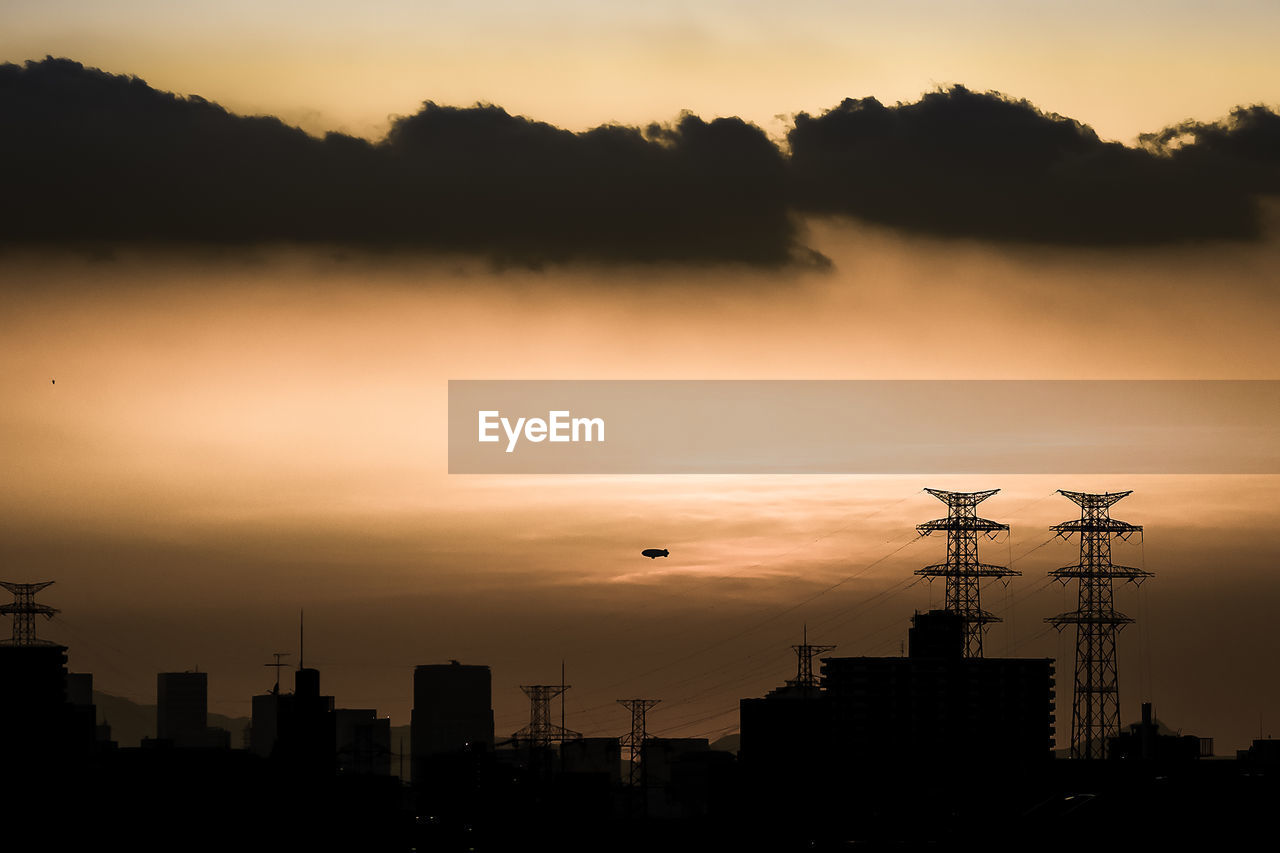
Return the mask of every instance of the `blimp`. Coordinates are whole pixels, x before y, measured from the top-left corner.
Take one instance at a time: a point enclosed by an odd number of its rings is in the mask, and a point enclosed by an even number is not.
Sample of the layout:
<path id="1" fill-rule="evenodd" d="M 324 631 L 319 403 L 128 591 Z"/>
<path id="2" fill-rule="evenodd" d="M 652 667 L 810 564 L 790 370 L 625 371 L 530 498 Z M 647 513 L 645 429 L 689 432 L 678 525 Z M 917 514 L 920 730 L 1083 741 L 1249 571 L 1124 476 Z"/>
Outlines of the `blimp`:
<path id="1" fill-rule="evenodd" d="M 654 559 L 661 557 L 668 557 L 670 552 L 666 549 L 649 548 L 642 551 L 642 555 Z"/>

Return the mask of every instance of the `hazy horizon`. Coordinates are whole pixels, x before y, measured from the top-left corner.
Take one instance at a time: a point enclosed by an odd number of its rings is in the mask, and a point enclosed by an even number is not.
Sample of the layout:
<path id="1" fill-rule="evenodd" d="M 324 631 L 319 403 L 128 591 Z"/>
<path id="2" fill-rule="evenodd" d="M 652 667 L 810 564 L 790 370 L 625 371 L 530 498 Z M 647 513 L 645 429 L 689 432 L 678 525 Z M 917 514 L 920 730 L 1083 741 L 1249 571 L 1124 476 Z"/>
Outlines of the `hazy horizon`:
<path id="1" fill-rule="evenodd" d="M 914 525 L 945 513 L 923 487 L 1004 490 L 982 506 L 984 515 L 1013 525 L 1010 540 L 983 544 L 984 560 L 1013 564 L 1024 576 L 984 588 L 984 606 L 1007 619 L 988 633 L 988 653 L 1057 658 L 1060 745 L 1065 742 L 1073 639 L 1043 624 L 1075 593 L 1050 584 L 1047 571 L 1075 561 L 1077 545 L 1050 541 L 1049 525 L 1072 518 L 1076 507 L 1053 490 L 1135 490 L 1114 515 L 1146 527 L 1145 545 L 1117 545 L 1116 559 L 1157 573 L 1139 589 L 1117 587 L 1117 606 L 1139 621 L 1120 635 L 1122 718 L 1128 723 L 1147 699 L 1170 726 L 1218 739 L 1220 755 L 1247 744 L 1277 707 L 1280 691 L 1249 671 L 1280 648 L 1264 628 L 1274 588 L 1266 569 L 1277 559 L 1275 477 L 462 477 L 445 474 L 446 380 L 462 378 L 1278 378 L 1268 310 L 1277 242 L 1140 250 L 1051 250 L 903 236 L 886 229 L 812 221 L 810 238 L 835 263 L 829 272 L 572 266 L 491 272 L 482 265 L 288 250 L 187 260 L 183 252 L 120 252 L 114 261 L 10 252 L 4 260 L 5 465 L 12 473 L 4 498 L 5 579 L 59 581 L 40 597 L 64 612 L 37 632 L 71 647 L 71 669 L 94 672 L 97 687 L 145 703 L 154 701 L 154 672 L 199 668 L 210 673 L 210 709 L 236 717 L 272 682 L 271 652 L 297 653 L 297 611 L 306 609 L 307 659 L 341 707 L 371 707 L 407 723 L 412 666 L 455 659 L 492 666 L 498 734 L 524 726 L 529 708 L 518 684 L 558 683 L 562 659 L 568 668 L 567 724 L 590 735 L 622 732 L 627 718 L 616 697 L 663 697 L 649 721 L 657 734 L 714 737 L 736 728 L 737 699 L 761 695 L 795 674 L 792 646 L 807 622 L 812 641 L 839 645 L 833 655 L 897 655 L 912 612 L 940 603 L 941 589 L 911 574 L 946 553 L 942 538 L 915 539 Z M 669 547 L 671 558 L 648 561 L 643 547 Z"/>

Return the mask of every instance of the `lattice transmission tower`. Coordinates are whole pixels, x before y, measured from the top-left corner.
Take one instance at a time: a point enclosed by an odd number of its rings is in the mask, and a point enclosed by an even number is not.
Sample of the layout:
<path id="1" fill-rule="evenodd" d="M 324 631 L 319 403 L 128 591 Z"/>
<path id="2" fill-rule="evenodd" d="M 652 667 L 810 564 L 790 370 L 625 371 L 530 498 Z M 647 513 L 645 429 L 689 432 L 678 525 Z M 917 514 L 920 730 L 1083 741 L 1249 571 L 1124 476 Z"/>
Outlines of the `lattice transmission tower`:
<path id="1" fill-rule="evenodd" d="M 616 701 L 631 712 L 632 723 L 629 734 L 622 738 L 620 745 L 625 748 L 629 748 L 629 784 L 633 786 L 639 783 L 644 741 L 647 737 L 646 720 L 647 711 L 660 703 L 662 699 L 620 699 Z"/>
<path id="2" fill-rule="evenodd" d="M 512 740 L 518 744 L 526 744 L 536 747 L 548 747 L 551 743 L 580 739 L 582 734 L 551 722 L 550 704 L 553 699 L 562 695 L 571 685 L 522 685 L 521 689 L 529 696 L 531 705 L 530 720 L 529 724 L 512 735 Z"/>
<path id="3" fill-rule="evenodd" d="M 0 606 L 0 614 L 13 616 L 12 637 L 9 641 L 0 640 L 0 645 L 15 646 L 47 646 L 56 644 L 36 637 L 34 629 L 35 616 L 42 615 L 49 619 L 59 612 L 57 609 L 35 602 L 34 597 L 36 593 L 53 584 L 53 580 L 48 582 L 30 583 L 0 582 L 0 586 L 14 594 L 14 602 Z"/>
<path id="4" fill-rule="evenodd" d="M 1071 750 L 1074 758 L 1104 758 L 1108 738 L 1119 735 L 1119 701 L 1116 656 L 1116 635 L 1121 628 L 1134 620 L 1115 610 L 1113 600 L 1113 581 L 1117 578 L 1137 584 L 1153 574 L 1143 569 L 1113 565 L 1111 561 L 1112 538 L 1126 540 L 1135 533 L 1141 534 L 1143 527 L 1109 518 L 1109 507 L 1133 492 L 1094 494 L 1058 490 L 1081 507 L 1081 519 L 1052 526 L 1051 530 L 1066 540 L 1076 533 L 1080 534 L 1080 558 L 1077 564 L 1052 571 L 1050 575 L 1065 584 L 1072 579 L 1079 580 L 1078 609 L 1045 619 L 1060 630 L 1067 625 L 1076 625 L 1076 641 Z"/>
<path id="5" fill-rule="evenodd" d="M 787 687 L 796 687 L 804 689 L 817 689 L 819 685 L 819 678 L 813 673 L 813 659 L 819 655 L 837 648 L 834 644 L 828 645 L 809 644 L 807 638 L 807 625 L 805 625 L 802 634 L 802 643 L 791 647 L 797 653 L 798 661 L 797 678 L 786 682 Z"/>
<path id="6" fill-rule="evenodd" d="M 921 536 L 944 530 L 947 535 L 947 555 L 945 563 L 928 566 L 914 573 L 925 577 L 945 579 L 945 609 L 958 614 L 964 622 L 965 634 L 964 657 L 980 659 L 983 655 L 983 636 L 987 624 L 1002 620 L 980 607 L 980 584 L 984 578 L 1004 578 L 1022 574 L 1010 568 L 981 563 L 978 558 L 978 542 L 983 535 L 993 540 L 1000 532 L 1010 530 L 1008 525 L 979 517 L 975 509 L 978 504 L 997 493 L 999 489 L 968 493 L 925 489 L 949 507 L 948 517 L 917 525 L 917 531 Z"/>

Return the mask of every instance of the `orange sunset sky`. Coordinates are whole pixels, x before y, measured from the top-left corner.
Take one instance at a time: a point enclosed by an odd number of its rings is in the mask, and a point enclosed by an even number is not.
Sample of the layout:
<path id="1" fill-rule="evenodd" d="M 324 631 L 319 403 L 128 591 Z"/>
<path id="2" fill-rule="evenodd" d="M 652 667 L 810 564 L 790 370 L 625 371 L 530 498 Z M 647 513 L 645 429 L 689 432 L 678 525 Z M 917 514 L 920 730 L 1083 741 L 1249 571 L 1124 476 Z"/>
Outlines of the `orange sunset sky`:
<path id="1" fill-rule="evenodd" d="M 580 263 L 497 270 L 474 257 L 339 252 L 313 247 L 71 249 L 9 245 L 0 259 L 0 579 L 58 581 L 41 598 L 63 612 L 38 633 L 69 645 L 72 670 L 93 672 L 97 689 L 152 704 L 157 670 L 208 670 L 211 711 L 248 717 L 250 696 L 271 686 L 271 652 L 297 652 L 297 611 L 306 608 L 308 660 L 341 707 L 372 707 L 407 725 L 412 665 L 457 660 L 491 665 L 499 736 L 528 722 L 520 684 L 554 683 L 568 667 L 567 726 L 590 735 L 619 734 L 628 720 L 616 697 L 663 697 L 649 724 L 659 735 L 716 737 L 736 730 L 737 703 L 792 678 L 801 628 L 842 655 L 898 654 L 912 611 L 940 603 L 942 592 L 911 573 L 945 556 L 942 538 L 915 539 L 914 525 L 946 512 L 923 488 L 1003 489 L 980 509 L 1013 529 L 982 554 L 1024 575 L 984 589 L 984 606 L 1006 619 L 988 633 L 987 653 L 1058 658 L 1059 746 L 1068 727 L 1072 642 L 1042 620 L 1074 605 L 1046 573 L 1076 560 L 1075 545 L 1049 541 L 1048 527 L 1079 510 L 1053 490 L 1135 490 L 1113 515 L 1146 527 L 1145 542 L 1116 545 L 1116 561 L 1156 572 L 1150 584 L 1117 589 L 1117 607 L 1139 620 L 1120 635 L 1122 719 L 1148 699 L 1168 725 L 1217 740 L 1222 754 L 1280 726 L 1279 639 L 1271 627 L 1279 590 L 1278 476 L 472 477 L 446 474 L 446 396 L 448 379 L 1280 378 L 1280 207 L 1264 206 L 1262 239 L 1137 248 L 1047 247 L 931 237 L 848 220 L 806 219 L 806 242 L 831 260 L 830 269 Z M 61 56 L 251 114 L 273 114 L 314 134 L 335 129 L 376 140 L 424 100 L 463 105 L 483 101 L 570 129 L 671 120 L 682 110 L 747 119 L 779 137 L 797 110 L 819 113 L 849 96 L 908 101 L 941 84 L 998 90 L 1091 125 L 1101 137 L 1124 142 L 1189 118 L 1214 122 L 1236 105 L 1280 101 L 1280 8 L 1271 2 L 1094 4 L 970 3 L 570 3 L 179 4 L 9 3 L 0 15 L 0 62 Z M 641 559 L 643 547 L 670 548 L 668 560 Z"/>

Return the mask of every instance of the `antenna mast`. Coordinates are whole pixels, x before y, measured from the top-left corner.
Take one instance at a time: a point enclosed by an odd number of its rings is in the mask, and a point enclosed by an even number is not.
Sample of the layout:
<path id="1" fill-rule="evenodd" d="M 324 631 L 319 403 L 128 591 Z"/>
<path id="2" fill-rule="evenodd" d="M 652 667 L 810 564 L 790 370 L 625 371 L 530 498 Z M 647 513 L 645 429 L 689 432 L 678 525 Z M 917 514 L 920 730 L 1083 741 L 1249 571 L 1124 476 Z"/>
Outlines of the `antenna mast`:
<path id="1" fill-rule="evenodd" d="M 272 654 L 275 659 L 274 663 L 268 663 L 263 665 L 266 667 L 272 667 L 276 669 L 276 681 L 273 690 L 273 695 L 279 695 L 280 685 L 280 669 L 286 665 L 281 662 L 281 658 L 289 654 L 277 652 Z"/>

